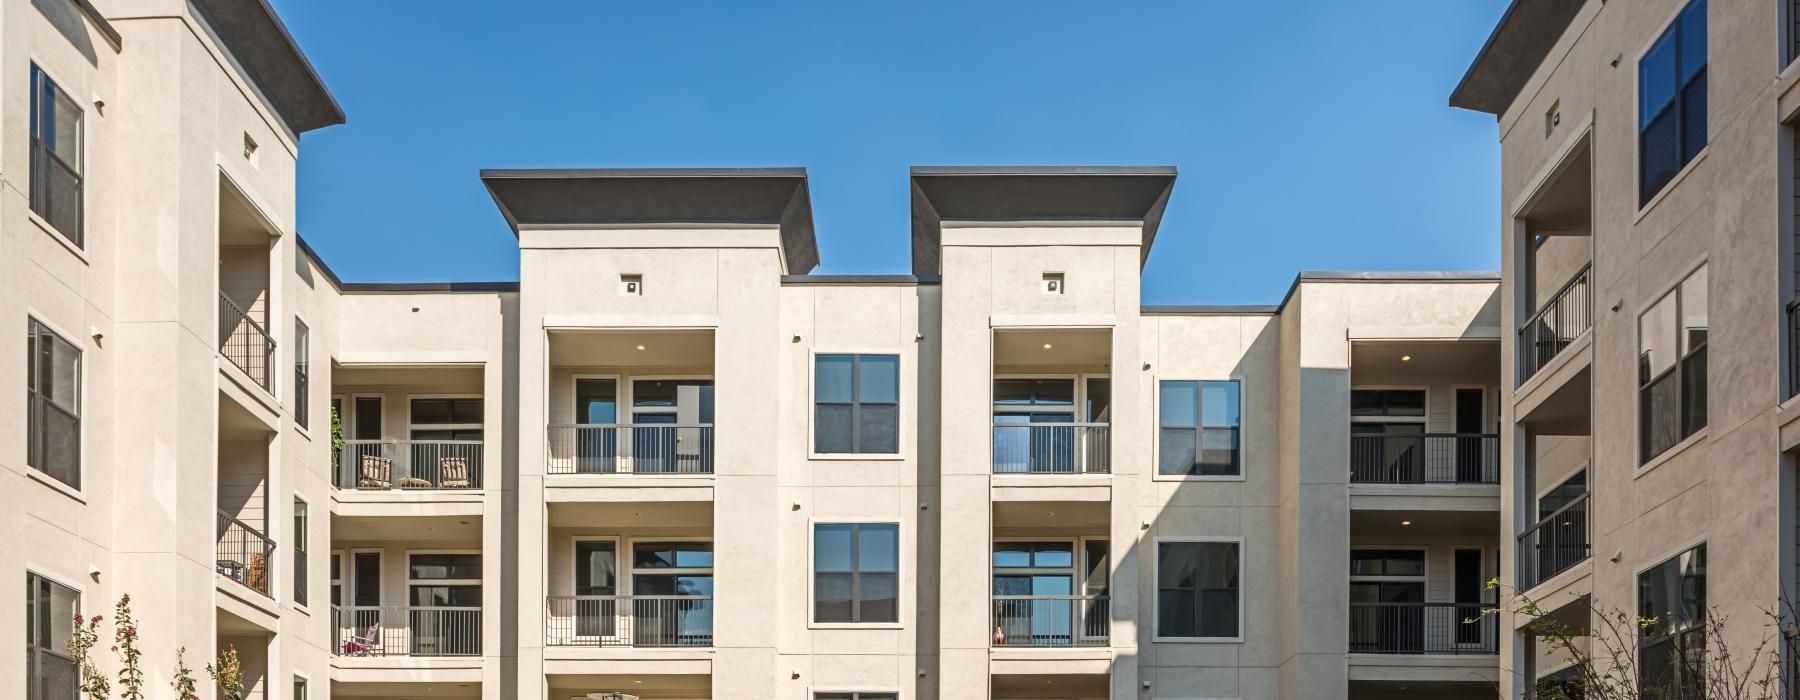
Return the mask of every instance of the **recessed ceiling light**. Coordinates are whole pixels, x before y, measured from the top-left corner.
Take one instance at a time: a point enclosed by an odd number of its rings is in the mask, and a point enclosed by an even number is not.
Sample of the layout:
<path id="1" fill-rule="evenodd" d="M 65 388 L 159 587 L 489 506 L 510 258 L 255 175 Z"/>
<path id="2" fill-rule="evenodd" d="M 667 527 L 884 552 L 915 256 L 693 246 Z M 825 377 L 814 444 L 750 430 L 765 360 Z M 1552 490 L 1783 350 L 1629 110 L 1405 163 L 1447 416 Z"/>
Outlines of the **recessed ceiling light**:
<path id="1" fill-rule="evenodd" d="M 1413 522 L 1409 520 L 1404 520 L 1399 523 L 1403 526 L 1410 526 Z"/>
<path id="2" fill-rule="evenodd" d="M 1412 359 L 1410 355 L 1402 355 L 1400 359 L 1403 362 L 1408 362 Z"/>
<path id="3" fill-rule="evenodd" d="M 646 350 L 646 346 L 642 345 L 636 345 L 636 350 L 640 351 L 644 351 Z"/>
<path id="4" fill-rule="evenodd" d="M 1049 343 L 1045 343 L 1042 347 L 1046 350 L 1049 350 L 1053 348 L 1053 345 Z"/>

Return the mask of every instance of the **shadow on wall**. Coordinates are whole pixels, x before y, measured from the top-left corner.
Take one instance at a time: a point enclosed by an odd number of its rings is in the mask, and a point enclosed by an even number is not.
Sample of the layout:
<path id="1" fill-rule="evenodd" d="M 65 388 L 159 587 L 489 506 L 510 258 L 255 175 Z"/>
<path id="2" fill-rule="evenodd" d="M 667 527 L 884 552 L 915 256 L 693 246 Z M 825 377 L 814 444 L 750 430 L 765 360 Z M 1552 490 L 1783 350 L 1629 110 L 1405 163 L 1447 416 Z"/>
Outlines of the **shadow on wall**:
<path id="1" fill-rule="evenodd" d="M 97 53 L 89 36 L 86 19 L 73 0 L 32 0 L 31 4 L 86 60 L 89 64 L 97 66 Z"/>

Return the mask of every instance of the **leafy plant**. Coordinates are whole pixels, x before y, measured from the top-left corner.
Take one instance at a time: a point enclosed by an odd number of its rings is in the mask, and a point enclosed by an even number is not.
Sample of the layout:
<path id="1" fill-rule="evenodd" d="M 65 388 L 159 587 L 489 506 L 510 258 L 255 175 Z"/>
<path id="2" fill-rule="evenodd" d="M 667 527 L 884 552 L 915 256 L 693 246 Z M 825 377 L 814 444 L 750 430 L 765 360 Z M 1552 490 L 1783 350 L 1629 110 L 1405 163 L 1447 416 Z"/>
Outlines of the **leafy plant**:
<path id="1" fill-rule="evenodd" d="M 192 669 L 185 664 L 185 647 L 178 649 L 175 673 L 171 682 L 171 686 L 177 693 L 177 700 L 200 700 L 197 688 L 197 682 L 193 675 Z"/>
<path id="2" fill-rule="evenodd" d="M 115 630 L 113 651 L 121 658 L 121 666 L 117 676 L 124 700 L 143 700 L 144 675 L 141 666 L 141 653 L 137 647 L 138 633 L 130 606 L 130 596 L 126 594 L 121 596 L 115 607 Z"/>
<path id="3" fill-rule="evenodd" d="M 79 613 L 73 617 L 73 632 L 66 646 L 79 670 L 80 682 L 78 690 L 92 700 L 106 700 L 111 697 L 110 677 L 96 666 L 91 657 L 91 650 L 98 642 L 100 625 L 103 621 L 104 616 L 98 615 L 86 619 Z"/>
<path id="4" fill-rule="evenodd" d="M 216 665 L 208 664 L 207 669 L 226 700 L 243 700 L 245 696 L 242 667 L 234 645 L 229 645 L 217 657 Z"/>

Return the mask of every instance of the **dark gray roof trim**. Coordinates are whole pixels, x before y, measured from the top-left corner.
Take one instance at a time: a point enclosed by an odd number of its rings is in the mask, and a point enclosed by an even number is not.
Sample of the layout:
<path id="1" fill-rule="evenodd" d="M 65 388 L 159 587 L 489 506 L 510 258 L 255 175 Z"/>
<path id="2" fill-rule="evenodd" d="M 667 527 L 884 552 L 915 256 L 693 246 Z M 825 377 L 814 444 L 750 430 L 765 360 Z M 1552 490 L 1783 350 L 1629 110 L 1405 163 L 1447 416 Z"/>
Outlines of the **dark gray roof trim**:
<path id="1" fill-rule="evenodd" d="M 1142 315 L 1176 315 L 1209 316 L 1263 315 L 1279 313 L 1281 307 L 1274 305 L 1145 305 L 1139 308 Z"/>
<path id="2" fill-rule="evenodd" d="M 347 294 L 354 293 L 408 293 L 469 292 L 517 292 L 520 286 L 518 282 L 494 281 L 496 282 L 426 282 L 404 283 L 345 283 L 340 285 L 340 291 Z"/>
<path id="3" fill-rule="evenodd" d="M 74 4 L 107 40 L 115 52 L 122 51 L 122 37 L 98 9 L 92 5 L 91 0 L 72 0 Z"/>
<path id="4" fill-rule="evenodd" d="M 1450 96 L 1449 106 L 1498 115 L 1503 114 L 1579 12 L 1586 0 L 1513 0 L 1480 51 Z"/>
<path id="5" fill-rule="evenodd" d="M 911 170 L 913 267 L 915 274 L 940 273 L 939 251 L 943 221 L 1137 221 L 1143 224 L 1142 254 L 1147 257 L 1178 173 L 1174 166 L 916 166 Z"/>
<path id="6" fill-rule="evenodd" d="M 256 84 L 274 104 L 275 110 L 292 131 L 297 134 L 328 126 L 345 123 L 344 113 L 267 0 L 192 0 L 205 19 L 216 31 Z"/>
<path id="7" fill-rule="evenodd" d="M 323 259 L 306 241 L 304 237 L 296 234 L 297 246 L 302 253 L 307 256 L 335 287 L 341 290 L 344 285 L 342 281 Z"/>
<path id="8" fill-rule="evenodd" d="M 1303 271 L 1298 274 L 1279 304 L 1279 308 L 1285 308 L 1303 282 L 1360 282 L 1383 283 L 1427 282 L 1456 283 L 1497 283 L 1502 280 L 1500 273 L 1487 271 L 1426 271 L 1404 272 L 1336 271 Z"/>
<path id="9" fill-rule="evenodd" d="M 798 286 L 933 286 L 941 283 L 941 277 L 934 275 L 917 276 L 913 275 L 782 275 L 780 284 Z"/>
<path id="10" fill-rule="evenodd" d="M 778 225 L 789 274 L 804 274 L 818 266 L 818 256 L 805 168 L 705 169 L 483 169 L 479 175 L 515 235 L 523 228 L 555 228 L 585 225 L 754 224 Z"/>

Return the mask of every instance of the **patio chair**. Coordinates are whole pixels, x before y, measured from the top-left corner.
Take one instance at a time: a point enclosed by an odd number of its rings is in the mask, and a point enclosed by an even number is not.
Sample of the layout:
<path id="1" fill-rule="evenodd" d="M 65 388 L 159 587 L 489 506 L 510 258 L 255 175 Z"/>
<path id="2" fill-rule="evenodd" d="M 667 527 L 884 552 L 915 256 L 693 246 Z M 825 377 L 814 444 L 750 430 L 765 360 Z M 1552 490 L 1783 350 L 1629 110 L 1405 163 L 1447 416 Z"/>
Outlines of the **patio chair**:
<path id="1" fill-rule="evenodd" d="M 441 488 L 470 488 L 469 470 L 466 458 L 462 457 L 441 457 L 440 462 Z"/>
<path id="2" fill-rule="evenodd" d="M 379 649 L 379 638 L 381 634 L 381 624 L 378 620 L 369 626 L 363 634 L 359 636 L 352 631 L 351 637 L 343 643 L 343 654 L 349 656 L 369 656 Z"/>
<path id="3" fill-rule="evenodd" d="M 390 488 L 391 482 L 392 460 L 378 455 L 368 454 L 361 457 L 361 470 L 358 482 L 358 488 Z"/>

